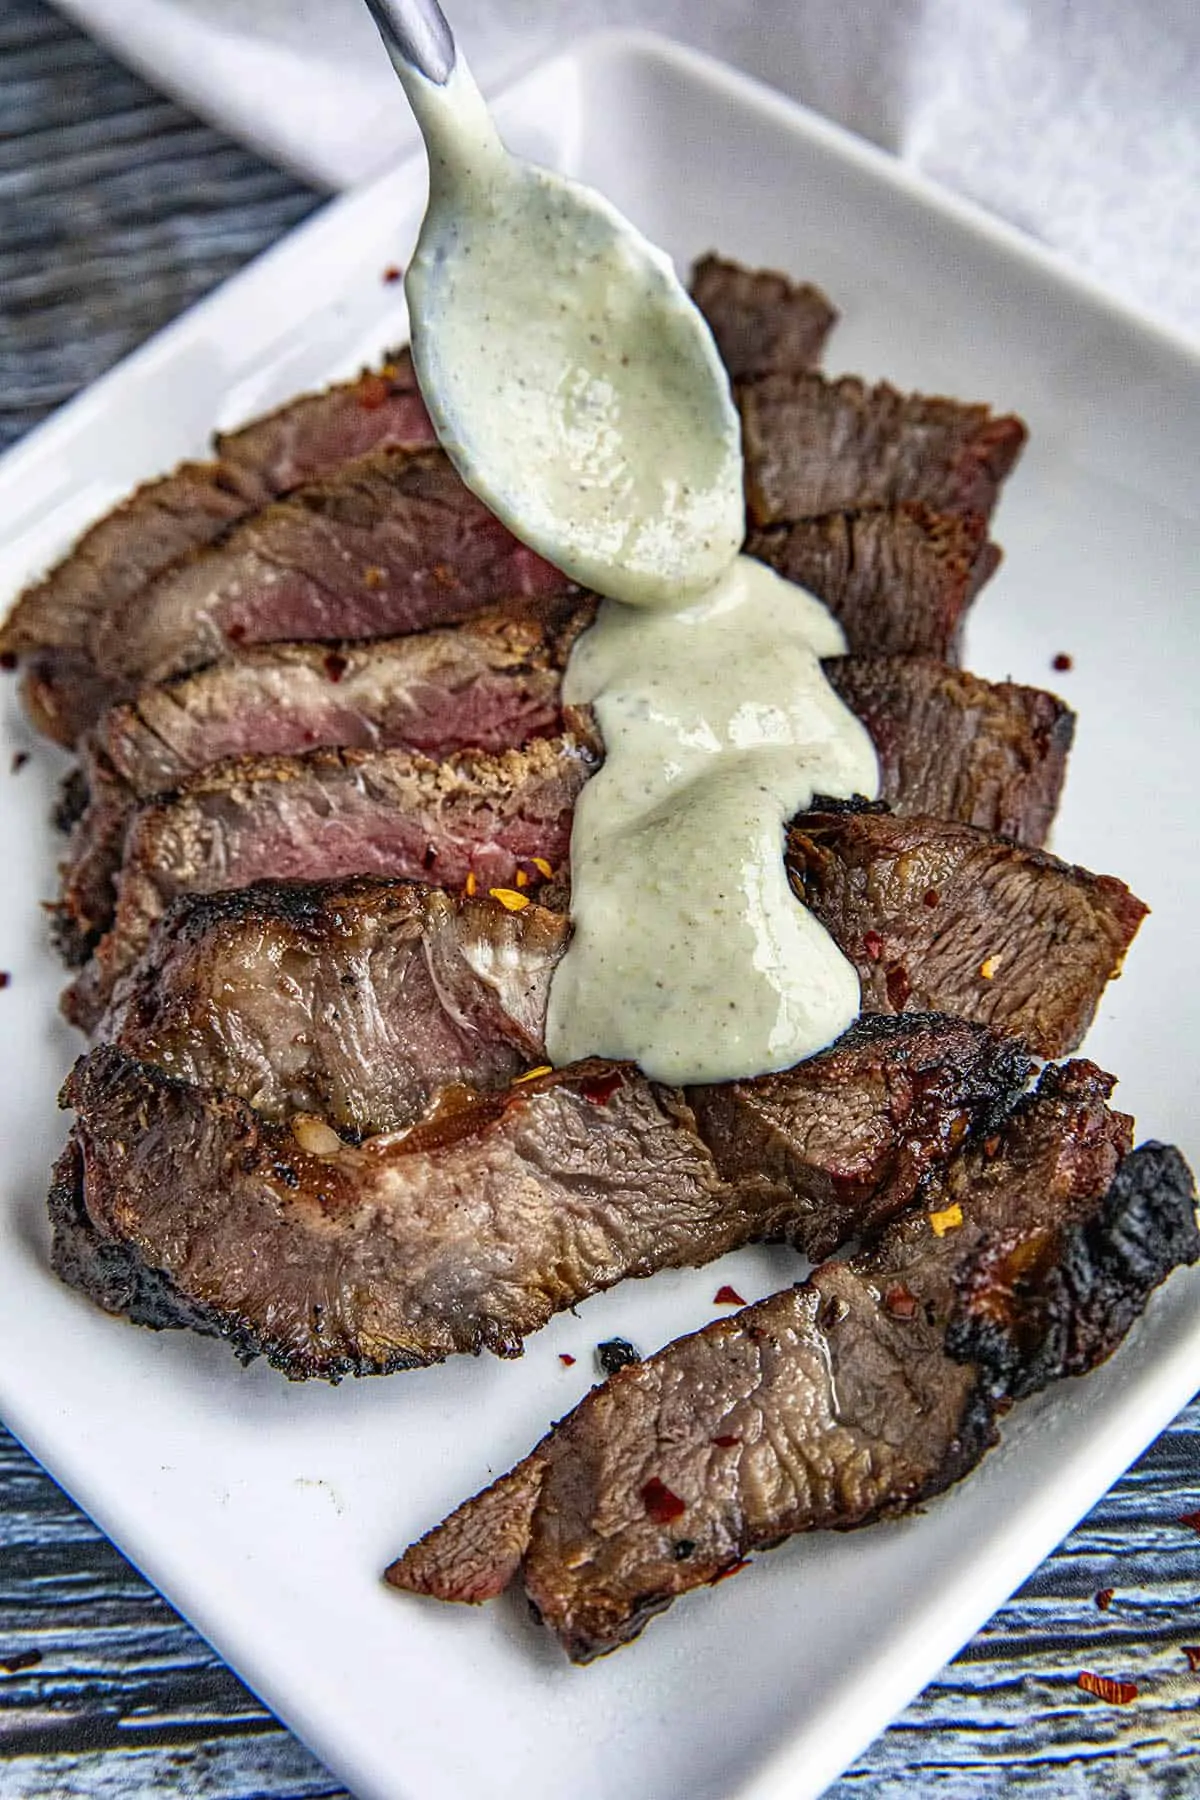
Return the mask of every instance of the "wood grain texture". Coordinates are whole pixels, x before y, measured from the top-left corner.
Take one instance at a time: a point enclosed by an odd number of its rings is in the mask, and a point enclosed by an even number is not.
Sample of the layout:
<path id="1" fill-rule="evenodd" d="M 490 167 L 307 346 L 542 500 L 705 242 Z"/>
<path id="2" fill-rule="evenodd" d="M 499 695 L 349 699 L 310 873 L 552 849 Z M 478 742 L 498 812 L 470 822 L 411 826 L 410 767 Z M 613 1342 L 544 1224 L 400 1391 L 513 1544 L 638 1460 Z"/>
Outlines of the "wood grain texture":
<path id="1" fill-rule="evenodd" d="M 1200 1794 L 1200 1672 L 1192 1672 L 1183 1646 L 1200 1644 L 1200 1534 L 1178 1522 L 1200 1508 L 1200 1404 L 1193 1404 L 1019 1593 L 831 1791 L 831 1800 L 1180 1800 Z M 150 91 L 36 0 L 0 0 L 0 444 L 19 435 L 305 215 L 317 197 Z M 319 1800 L 348 1800 L 344 1790 L 272 1717 L 4 1432 L 0 1431 L 0 1797 L 11 1800 Z M 1138 1684 L 1138 1699 L 1117 1707 L 1082 1693 L 1076 1679 L 1083 1669 Z M 1113 1588 L 1107 1612 L 1094 1596 Z"/>

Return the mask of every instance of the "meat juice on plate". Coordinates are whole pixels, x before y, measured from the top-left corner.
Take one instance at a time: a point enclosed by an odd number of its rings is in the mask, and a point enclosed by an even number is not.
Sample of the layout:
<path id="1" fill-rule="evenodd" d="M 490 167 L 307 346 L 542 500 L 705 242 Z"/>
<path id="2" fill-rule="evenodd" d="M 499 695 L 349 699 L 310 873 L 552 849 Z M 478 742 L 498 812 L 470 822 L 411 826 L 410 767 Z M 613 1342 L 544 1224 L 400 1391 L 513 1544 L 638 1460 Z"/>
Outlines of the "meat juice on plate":
<path id="1" fill-rule="evenodd" d="M 739 553 L 744 530 L 743 475 L 738 417 L 710 331 L 665 258 L 600 197 L 508 155 L 461 58 L 443 84 L 398 65 L 430 150 L 430 204 L 407 280 L 415 363 L 438 436 L 466 481 L 523 540 L 606 598 L 596 624 L 573 649 L 563 692 L 568 703 L 594 706 L 607 756 L 577 805 L 571 843 L 573 941 L 551 987 L 547 1048 L 556 1065 L 596 1054 L 637 1061 L 654 1078 L 676 1083 L 726 1080 L 785 1068 L 831 1043 L 859 1013 L 859 978 L 828 933 L 792 895 L 783 861 L 784 827 L 815 795 L 876 797 L 879 777 L 872 740 L 826 681 L 819 659 L 846 650 L 841 628 L 816 598 Z"/>

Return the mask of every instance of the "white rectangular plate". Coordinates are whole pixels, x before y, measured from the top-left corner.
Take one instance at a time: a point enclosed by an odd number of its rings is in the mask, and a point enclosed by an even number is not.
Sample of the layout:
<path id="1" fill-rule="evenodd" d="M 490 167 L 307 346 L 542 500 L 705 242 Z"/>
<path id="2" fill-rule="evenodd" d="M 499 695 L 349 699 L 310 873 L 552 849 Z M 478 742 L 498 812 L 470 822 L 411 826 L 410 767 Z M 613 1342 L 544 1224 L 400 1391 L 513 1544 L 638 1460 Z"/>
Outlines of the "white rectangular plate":
<path id="1" fill-rule="evenodd" d="M 983 1469 L 922 1517 L 858 1534 L 797 1540 L 654 1623 L 640 1643 L 583 1672 L 569 1667 L 514 1601 L 473 1613 L 384 1590 L 378 1572 L 411 1538 L 521 1455 L 590 1385 L 592 1345 L 617 1331 L 646 1350 L 709 1319 L 723 1280 L 753 1299 L 796 1277 L 785 1252 L 747 1251 L 710 1270 L 631 1284 L 556 1321 L 516 1364 L 462 1359 L 434 1371 L 330 1388 L 289 1386 L 264 1366 L 242 1371 L 222 1345 L 106 1319 L 47 1273 L 44 1190 L 64 1129 L 53 1095 L 77 1045 L 54 1013 L 60 980 L 36 902 L 52 892 L 54 847 L 45 821 L 59 762 L 43 747 L 11 778 L 8 753 L 30 739 L 7 693 L 0 751 L 0 963 L 14 978 L 0 998 L 2 1201 L 0 1213 L 0 1405 L 15 1432 L 241 1673 L 363 1800 L 723 1799 L 817 1794 L 1002 1601 L 1192 1394 L 1200 1344 L 1200 1278 L 1176 1275 L 1106 1369 L 1017 1410 Z M 1021 411 L 1033 435 L 997 521 L 1007 558 L 972 619 L 969 664 L 979 672 L 1047 684 L 1056 651 L 1075 659 L 1058 683 L 1082 716 L 1056 843 L 1063 854 L 1128 878 L 1155 908 L 1091 1036 L 1090 1053 L 1123 1076 L 1117 1099 L 1152 1134 L 1198 1153 L 1193 1057 L 1200 1029 L 1194 934 L 1200 891 L 1192 832 L 1200 721 L 1194 570 L 1200 566 L 1200 370 L 1186 349 L 1110 304 L 1017 236 L 915 179 L 885 157 L 722 67 L 649 38 L 592 39 L 510 90 L 499 110 L 513 146 L 597 184 L 683 264 L 709 247 L 818 280 L 843 310 L 829 365 Z M 0 470 L 0 595 L 15 589 L 128 485 L 204 448 L 206 434 L 358 363 L 404 332 L 397 294 L 380 273 L 409 252 L 423 201 L 423 174 L 410 164 L 369 190 L 340 201 L 148 346 L 11 454 Z"/>

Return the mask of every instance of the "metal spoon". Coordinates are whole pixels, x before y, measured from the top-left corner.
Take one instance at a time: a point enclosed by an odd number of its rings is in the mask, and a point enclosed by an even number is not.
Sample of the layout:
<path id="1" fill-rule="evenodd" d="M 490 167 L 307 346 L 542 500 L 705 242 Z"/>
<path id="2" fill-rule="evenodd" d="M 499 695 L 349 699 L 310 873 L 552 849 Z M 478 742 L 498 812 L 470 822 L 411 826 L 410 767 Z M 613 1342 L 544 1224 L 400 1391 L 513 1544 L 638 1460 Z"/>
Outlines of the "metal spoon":
<path id="1" fill-rule="evenodd" d="M 406 281 L 416 371 L 439 438 L 466 482 L 515 534 L 588 588 L 638 605 L 680 604 L 714 584 L 740 547 L 744 525 L 739 423 L 710 330 L 675 276 L 669 260 L 596 192 L 507 153 L 436 0 L 367 0 L 425 139 L 430 169 L 429 202 Z"/>

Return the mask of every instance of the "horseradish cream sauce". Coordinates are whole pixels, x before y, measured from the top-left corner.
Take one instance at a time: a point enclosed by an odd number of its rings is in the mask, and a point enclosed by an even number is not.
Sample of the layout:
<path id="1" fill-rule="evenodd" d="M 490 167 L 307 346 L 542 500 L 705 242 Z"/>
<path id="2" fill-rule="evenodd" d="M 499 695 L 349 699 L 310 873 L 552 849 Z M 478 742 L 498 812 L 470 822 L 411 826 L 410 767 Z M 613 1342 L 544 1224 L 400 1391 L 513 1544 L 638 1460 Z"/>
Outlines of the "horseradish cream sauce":
<path id="1" fill-rule="evenodd" d="M 466 481 L 517 535 L 584 584 L 610 597 L 572 653 L 564 684 L 567 702 L 594 706 L 607 756 L 577 803 L 571 850 L 573 938 L 552 982 L 546 1044 L 557 1065 L 595 1054 L 637 1061 L 652 1078 L 682 1084 L 755 1075 L 791 1065 L 830 1043 L 858 1014 L 856 971 L 789 889 L 784 860 L 784 827 L 817 794 L 877 793 L 876 755 L 867 734 L 825 681 L 819 659 L 845 650 L 841 630 L 816 599 L 737 552 L 744 536 L 743 477 L 738 418 L 712 338 L 664 257 L 601 197 L 508 155 L 461 59 L 443 88 L 397 63 L 430 151 L 430 201 L 406 284 L 417 374 L 439 438 Z"/>
<path id="2" fill-rule="evenodd" d="M 876 796 L 879 774 L 872 740 L 826 681 L 818 659 L 845 651 L 841 628 L 818 600 L 752 559 L 741 557 L 702 600 L 680 609 L 648 611 L 607 602 L 571 654 L 564 689 L 567 703 L 592 705 L 605 743 L 605 761 L 577 801 L 571 848 L 573 938 L 551 986 L 546 1045 L 555 1065 L 593 1054 L 634 1060 L 654 1079 L 676 1084 L 729 1080 L 785 1068 L 825 1047 L 858 1016 L 860 996 L 856 972 L 824 929 L 791 893 L 784 863 L 785 824 L 818 794 Z"/>
<path id="3" fill-rule="evenodd" d="M 726 375 L 710 335 L 663 252 L 647 242 L 601 195 L 509 155 L 461 59 L 443 88 L 408 72 L 404 80 L 430 150 L 430 202 L 407 280 L 416 371 L 438 435 L 466 482 L 525 541 L 586 586 L 634 605 L 672 604 L 703 592 L 723 574 L 740 546 L 744 529 L 740 427 Z"/>

